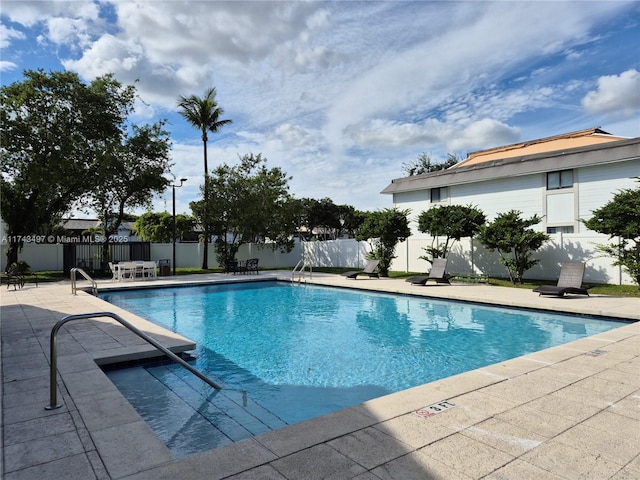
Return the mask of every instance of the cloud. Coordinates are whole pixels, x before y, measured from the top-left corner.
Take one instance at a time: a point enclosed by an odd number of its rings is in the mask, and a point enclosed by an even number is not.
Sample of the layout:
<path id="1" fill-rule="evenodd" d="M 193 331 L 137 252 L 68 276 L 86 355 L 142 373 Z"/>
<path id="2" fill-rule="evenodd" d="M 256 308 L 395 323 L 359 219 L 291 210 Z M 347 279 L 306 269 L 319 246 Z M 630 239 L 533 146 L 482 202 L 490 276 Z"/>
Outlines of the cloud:
<path id="1" fill-rule="evenodd" d="M 12 28 L 8 27 L 4 24 L 0 24 L 0 48 L 7 48 L 11 43 L 11 39 L 21 39 L 25 38 L 24 33 Z"/>
<path id="2" fill-rule="evenodd" d="M 30 0 L 24 0 L 20 1 L 4 1 L 2 7 L 2 15 L 14 22 L 22 25 L 26 27 L 31 27 L 40 22 L 45 21 L 53 17 L 68 18 L 82 18 L 94 20 L 98 20 L 100 11 L 97 3 L 84 1 L 52 1 Z"/>
<path id="3" fill-rule="evenodd" d="M 15 70 L 18 66 L 14 63 L 9 61 L 0 61 L 0 72 L 7 71 Z"/>
<path id="4" fill-rule="evenodd" d="M 590 28 L 600 15 L 611 15 L 612 11 L 602 7 L 576 9 L 574 4 L 555 2 L 512 3 L 506 10 L 503 3 L 456 3 L 449 29 L 441 35 L 426 35 L 424 40 L 390 58 L 383 56 L 378 64 L 364 71 L 335 99 L 328 115 L 331 122 L 327 129 L 330 140 L 340 147 L 346 134 L 372 116 L 381 119 L 392 118 L 415 111 L 441 110 L 443 120 L 448 115 L 443 106 L 447 104 L 459 106 L 456 116 L 447 120 L 459 122 L 466 117 L 467 124 L 487 117 L 506 120 L 515 114 L 548 104 L 552 92 L 542 87 L 532 94 L 514 91 L 500 95 L 507 103 L 490 103 L 474 102 L 477 111 L 465 108 L 465 99 L 480 94 L 479 86 L 495 84 L 504 91 L 504 85 L 497 84 L 527 63 L 540 57 L 540 53 L 563 55 L 569 45 L 588 41 Z"/>
<path id="5" fill-rule="evenodd" d="M 635 69 L 630 69 L 618 75 L 603 76 L 598 79 L 597 84 L 597 90 L 588 92 L 581 102 L 586 112 L 592 114 L 608 114 L 621 113 L 626 116 L 634 115 L 640 111 L 640 73 Z"/>
<path id="6" fill-rule="evenodd" d="M 471 149 L 477 150 L 515 143 L 520 139 L 520 130 L 497 121 L 493 119 L 482 119 L 471 124 L 455 135 L 447 143 L 450 148 L 454 150 Z"/>

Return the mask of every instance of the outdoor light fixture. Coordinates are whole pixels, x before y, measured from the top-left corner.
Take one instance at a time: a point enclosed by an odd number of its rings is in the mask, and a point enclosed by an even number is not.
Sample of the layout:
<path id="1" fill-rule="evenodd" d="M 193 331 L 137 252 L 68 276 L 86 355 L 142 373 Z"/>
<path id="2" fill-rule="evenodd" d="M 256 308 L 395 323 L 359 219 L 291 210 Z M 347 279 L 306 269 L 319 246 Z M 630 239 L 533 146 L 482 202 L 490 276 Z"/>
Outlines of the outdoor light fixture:
<path id="1" fill-rule="evenodd" d="M 173 224 L 172 247 L 172 262 L 173 276 L 177 275 L 176 274 L 176 217 L 175 206 L 176 202 L 175 197 L 175 189 L 182 187 L 183 183 L 187 181 L 187 178 L 181 178 L 179 185 L 172 184 L 173 194 Z"/>

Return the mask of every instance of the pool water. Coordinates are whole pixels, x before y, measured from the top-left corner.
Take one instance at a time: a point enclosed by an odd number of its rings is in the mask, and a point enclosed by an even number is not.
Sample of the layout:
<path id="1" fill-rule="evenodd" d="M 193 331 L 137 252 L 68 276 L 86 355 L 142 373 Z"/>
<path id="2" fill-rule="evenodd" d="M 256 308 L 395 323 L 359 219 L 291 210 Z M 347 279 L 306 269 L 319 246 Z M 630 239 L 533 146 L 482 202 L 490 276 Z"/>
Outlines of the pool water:
<path id="1" fill-rule="evenodd" d="M 129 400 L 174 450 L 178 457 L 261 433 L 360 403 L 373 398 L 589 336 L 621 326 L 623 322 L 416 297 L 268 281 L 235 284 L 119 291 L 100 293 L 101 298 L 194 340 L 197 344 L 195 367 L 224 386 L 223 392 L 215 392 L 180 367 L 174 365 L 109 372 L 110 376 Z M 220 435 L 203 434 L 213 426 Z M 166 406 L 158 407 L 158 398 L 165 399 Z M 174 404 L 182 407 L 170 414 Z"/>

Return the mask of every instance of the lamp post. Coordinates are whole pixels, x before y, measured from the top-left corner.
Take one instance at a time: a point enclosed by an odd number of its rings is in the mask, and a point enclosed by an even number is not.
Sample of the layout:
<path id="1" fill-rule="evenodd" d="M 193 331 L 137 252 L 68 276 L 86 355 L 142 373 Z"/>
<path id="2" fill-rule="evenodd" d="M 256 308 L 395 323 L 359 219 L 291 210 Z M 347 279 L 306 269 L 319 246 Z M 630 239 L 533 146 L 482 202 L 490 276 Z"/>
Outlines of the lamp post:
<path id="1" fill-rule="evenodd" d="M 175 189 L 182 187 L 183 183 L 188 180 L 185 178 L 180 178 L 180 185 L 172 184 L 173 196 L 173 223 L 172 246 L 172 262 L 173 276 L 177 275 L 176 274 L 176 221 L 175 202 L 176 204 L 175 197 Z"/>

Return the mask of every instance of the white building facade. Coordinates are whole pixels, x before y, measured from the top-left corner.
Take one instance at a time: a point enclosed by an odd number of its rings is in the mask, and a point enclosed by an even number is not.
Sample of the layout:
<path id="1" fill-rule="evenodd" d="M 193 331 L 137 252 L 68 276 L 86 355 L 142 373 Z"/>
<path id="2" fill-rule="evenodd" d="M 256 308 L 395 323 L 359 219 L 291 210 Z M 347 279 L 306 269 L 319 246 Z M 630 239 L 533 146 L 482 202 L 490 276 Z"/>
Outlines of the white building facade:
<path id="1" fill-rule="evenodd" d="M 381 193 L 393 195 L 393 206 L 402 209 L 409 209 L 413 235 L 398 250 L 393 270 L 427 271 L 430 264 L 417 258 L 425 253 L 422 249 L 435 240 L 417 230 L 417 217 L 421 212 L 438 205 L 471 205 L 483 211 L 490 222 L 499 214 L 511 210 L 522 211 L 522 219 L 537 215 L 543 218 L 542 222 L 532 228 L 551 234 L 551 239 L 533 258 L 540 258 L 540 264 L 524 274 L 525 278 L 548 279 L 557 278 L 561 261 L 582 261 L 588 263 L 584 282 L 603 283 L 632 283 L 631 279 L 618 267 L 613 267 L 613 259 L 603 257 L 596 244 L 609 243 L 608 237 L 589 230 L 580 222 L 591 217 L 593 211 L 605 205 L 619 190 L 640 187 L 640 138 L 624 139 L 603 135 L 599 129 L 547 139 L 477 153 L 450 169 L 393 180 Z M 472 272 L 502 276 L 506 275 L 506 269 L 499 262 L 497 255 L 486 251 L 476 240 L 464 239 L 452 251 L 450 257 L 450 270 L 456 272 Z M 532 144 L 537 151 L 552 147 L 552 151 L 530 153 Z M 415 248 L 416 242 L 424 243 L 423 247 Z"/>

